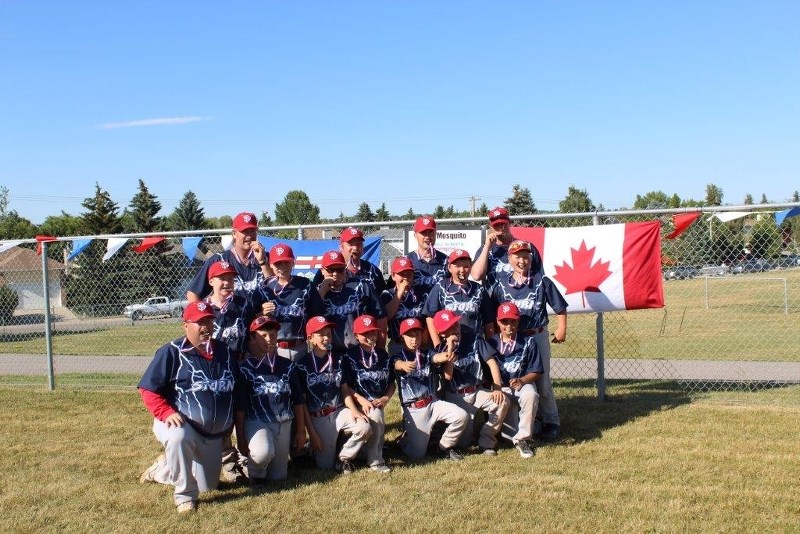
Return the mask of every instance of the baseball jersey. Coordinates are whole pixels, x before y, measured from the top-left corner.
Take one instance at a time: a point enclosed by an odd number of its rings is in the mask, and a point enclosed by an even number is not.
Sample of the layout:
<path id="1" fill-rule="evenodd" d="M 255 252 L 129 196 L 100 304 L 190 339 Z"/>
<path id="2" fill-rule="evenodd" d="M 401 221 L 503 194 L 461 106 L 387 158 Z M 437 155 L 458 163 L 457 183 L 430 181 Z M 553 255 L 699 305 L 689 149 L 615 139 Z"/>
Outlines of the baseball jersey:
<path id="1" fill-rule="evenodd" d="M 463 338 L 456 349 L 456 360 L 453 365 L 453 375 L 448 386 L 451 392 L 456 392 L 461 389 L 472 386 L 480 386 L 483 381 L 483 368 L 482 363 L 496 357 L 496 350 L 482 338 L 475 337 L 471 343 L 466 342 Z M 435 350 L 436 353 L 446 351 L 446 343 L 441 343 Z"/>
<path id="2" fill-rule="evenodd" d="M 438 386 L 438 375 L 437 366 L 432 362 L 433 355 L 438 352 L 430 349 L 414 352 L 404 349 L 392 356 L 391 363 L 393 368 L 396 361 L 416 361 L 418 366 L 410 373 L 395 371 L 399 401 L 405 405 L 426 398 L 435 397 Z"/>
<path id="3" fill-rule="evenodd" d="M 543 365 L 541 361 L 537 344 L 533 336 L 523 336 L 517 335 L 513 341 L 507 342 L 502 341 L 500 335 L 496 335 L 487 341 L 497 352 L 496 357 L 500 370 L 503 386 L 509 386 L 510 379 L 519 378 L 530 373 L 544 373 Z"/>
<path id="4" fill-rule="evenodd" d="M 326 408 L 333 408 L 341 406 L 343 402 L 341 387 L 343 380 L 343 373 L 340 355 L 334 351 L 329 351 L 328 355 L 322 358 L 315 356 L 313 349 L 295 362 L 300 380 L 306 396 L 306 403 L 311 413 L 318 412 Z"/>
<path id="5" fill-rule="evenodd" d="M 513 269 L 509 264 L 508 249 L 505 245 L 494 244 L 488 254 L 485 278 L 485 287 L 491 288 L 499 277 L 505 273 L 511 273 Z M 536 272 L 543 269 L 542 261 L 539 252 L 533 244 L 530 244 L 531 250 L 531 261 L 530 268 L 531 272 Z M 484 249 L 484 244 L 478 250 L 475 257 L 479 257 Z"/>
<path id="6" fill-rule="evenodd" d="M 257 357 L 250 354 L 240 363 L 241 379 L 237 384 L 237 408 L 245 412 L 247 420 L 271 423 L 280 423 L 294 418 L 294 406 L 305 402 L 296 367 L 292 361 L 273 354 L 271 358 L 267 355 Z"/>
<path id="7" fill-rule="evenodd" d="M 398 307 L 395 315 L 392 319 L 388 321 L 388 332 L 390 339 L 400 342 L 399 325 L 404 319 L 411 318 L 420 318 L 422 315 L 422 309 L 425 303 L 425 296 L 420 287 L 411 285 L 406 292 Z M 397 293 L 397 287 L 382 291 L 380 298 L 380 302 L 386 310 L 389 304 L 395 297 Z"/>
<path id="8" fill-rule="evenodd" d="M 387 390 L 394 379 L 394 374 L 388 353 L 384 350 L 378 348 L 371 352 L 364 349 L 360 346 L 349 348 L 343 359 L 343 368 L 345 380 L 352 389 L 370 401 L 377 399 L 385 395 Z"/>
<path id="9" fill-rule="evenodd" d="M 353 277 L 358 278 L 365 281 L 372 286 L 375 293 L 379 295 L 387 288 L 387 284 L 382 272 L 377 266 L 366 260 L 360 259 L 358 269 L 355 273 L 348 270 L 348 274 Z M 314 285 L 318 285 L 325 278 L 320 268 L 315 275 L 313 281 Z"/>
<path id="10" fill-rule="evenodd" d="M 278 339 L 282 341 L 289 340 L 305 340 L 305 325 L 308 317 L 307 310 L 320 308 L 319 303 L 313 303 L 312 298 L 320 296 L 312 290 L 312 284 L 307 278 L 300 276 L 292 276 L 289 282 L 282 287 L 279 283 L 277 277 L 270 277 L 257 291 L 264 302 L 270 301 L 275 303 L 276 308 L 271 317 L 280 323 Z"/>
<path id="11" fill-rule="evenodd" d="M 463 341 L 469 343 L 476 337 L 483 337 L 483 327 L 486 321 L 492 319 L 491 303 L 484 287 L 474 281 L 468 280 L 463 286 L 454 283 L 450 277 L 446 277 L 435 285 L 428 296 L 422 311 L 423 317 L 433 317 L 439 310 L 448 310 L 462 316 L 460 322 Z"/>
<path id="12" fill-rule="evenodd" d="M 205 261 L 187 289 L 202 298 L 206 297 L 212 290 L 208 280 L 208 271 L 211 265 L 219 261 L 227 261 L 237 272 L 234 281 L 234 292 L 246 297 L 264 282 L 264 276 L 262 270 L 251 251 L 246 258 L 241 259 L 235 251 L 231 249 L 214 254 Z M 266 253 L 264 259 L 268 259 Z"/>
<path id="13" fill-rule="evenodd" d="M 416 250 L 409 252 L 407 256 L 411 261 L 414 268 L 414 280 L 413 284 L 418 287 L 425 299 L 435 284 L 442 280 L 446 276 L 447 256 L 443 252 L 436 250 L 434 258 L 429 261 L 422 260 Z"/>
<path id="14" fill-rule="evenodd" d="M 223 305 L 219 307 L 211 301 L 210 297 L 205 300 L 214 315 L 214 329 L 212 337 L 226 344 L 231 351 L 239 355 L 243 354 L 247 347 L 249 332 L 248 328 L 256 313 L 256 309 L 252 301 L 237 295 L 233 294 L 224 301 Z M 260 304 L 258 309 L 260 313 Z"/>
<path id="15" fill-rule="evenodd" d="M 333 331 L 333 349 L 344 353 L 348 347 L 359 345 L 353 332 L 353 322 L 359 315 L 368 314 L 377 319 L 385 318 L 386 314 L 371 285 L 361 279 L 349 276 L 341 290 L 329 290 L 323 299 L 318 293 L 313 302 L 319 307 L 309 316 L 322 315 L 335 324 Z"/>
<path id="16" fill-rule="evenodd" d="M 496 308 L 503 302 L 513 302 L 518 308 L 520 313 L 519 332 L 546 326 L 549 322 L 547 311 L 548 303 L 555 313 L 559 313 L 567 309 L 567 302 L 552 281 L 540 271 L 528 277 L 525 283 L 519 284 L 514 280 L 512 274 L 502 275 L 492 288 L 491 293 L 494 315 L 496 315 Z"/>
<path id="17" fill-rule="evenodd" d="M 234 389 L 238 374 L 238 366 L 233 355 L 225 344 L 212 339 L 209 345 L 210 357 L 205 357 L 196 350 L 185 336 L 158 348 L 137 387 L 159 394 L 200 434 L 207 437 L 220 437 L 233 425 Z"/>

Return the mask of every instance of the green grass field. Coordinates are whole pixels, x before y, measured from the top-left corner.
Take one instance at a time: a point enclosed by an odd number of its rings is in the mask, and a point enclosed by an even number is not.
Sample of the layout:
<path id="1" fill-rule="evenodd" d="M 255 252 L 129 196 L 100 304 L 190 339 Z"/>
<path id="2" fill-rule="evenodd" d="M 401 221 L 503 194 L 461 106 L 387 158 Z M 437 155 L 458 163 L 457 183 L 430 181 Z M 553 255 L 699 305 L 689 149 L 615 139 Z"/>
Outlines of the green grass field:
<path id="1" fill-rule="evenodd" d="M 584 383 L 577 382 L 558 389 L 565 436 L 562 444 L 539 447 L 533 460 L 522 460 L 512 449 L 502 449 L 496 459 L 475 454 L 458 464 L 435 461 L 414 465 L 405 464 L 391 447 L 387 456 L 395 469 L 388 477 L 361 470 L 349 477 L 334 476 L 308 468 L 292 468 L 289 479 L 261 495 L 251 495 L 245 486 L 228 486 L 202 496 L 198 514 L 178 518 L 171 503 L 170 487 L 138 483 L 138 477 L 159 451 L 149 416 L 133 390 L 104 392 L 63 389 L 55 392 L 0 386 L 0 401 L 8 408 L 0 443 L 4 451 L 0 463 L 0 528 L 4 531 L 242 531 L 343 532 L 347 531 L 420 532 L 484 531 L 719 532 L 796 532 L 800 521 L 800 387 L 778 388 L 756 393 L 721 393 L 692 398 L 671 383 L 643 382 L 615 383 L 606 403 L 595 400 Z M 399 433 L 399 412 L 395 398 L 387 414 L 389 440 Z"/>

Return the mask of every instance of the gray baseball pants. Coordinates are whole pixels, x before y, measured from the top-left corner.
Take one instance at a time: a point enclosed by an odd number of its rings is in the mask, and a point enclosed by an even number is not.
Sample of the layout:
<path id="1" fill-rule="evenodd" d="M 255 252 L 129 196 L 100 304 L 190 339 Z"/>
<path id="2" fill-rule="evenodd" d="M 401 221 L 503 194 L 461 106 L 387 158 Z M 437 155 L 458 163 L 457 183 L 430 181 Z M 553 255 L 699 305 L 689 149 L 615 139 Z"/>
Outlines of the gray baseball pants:
<path id="1" fill-rule="evenodd" d="M 521 441 L 529 439 L 533 434 L 533 428 L 535 415 L 539 404 L 539 397 L 534 384 L 525 384 L 519 391 L 515 391 L 509 387 L 503 387 L 502 390 L 510 401 L 508 410 L 504 420 L 501 432 L 502 437 L 509 440 L 515 445 Z"/>
<path id="2" fill-rule="evenodd" d="M 448 425 L 445 430 L 438 445 L 442 449 L 449 449 L 455 446 L 466 427 L 469 416 L 467 412 L 454 404 L 441 400 L 434 400 L 428 405 L 421 408 L 414 408 L 410 406 L 403 406 L 403 419 L 405 434 L 403 441 L 403 452 L 411 458 L 417 460 L 423 458 L 426 452 L 432 427 L 436 422 L 441 421 Z"/>
<path id="3" fill-rule="evenodd" d="M 169 427 L 155 418 L 153 428 L 154 434 L 164 447 L 166 460 L 153 475 L 153 479 L 159 483 L 174 485 L 174 503 L 178 505 L 185 502 L 197 500 L 199 493 L 216 489 L 219 481 L 221 467 L 222 437 L 212 438 L 203 437 L 187 423 L 179 427 Z"/>
<path id="4" fill-rule="evenodd" d="M 509 403 L 504 401 L 500 406 L 491 399 L 491 393 L 487 390 L 478 388 L 475 392 L 467 394 L 452 393 L 446 390 L 446 400 L 465 410 L 469 415 L 466 427 L 459 440 L 458 444 L 459 448 L 466 448 L 471 444 L 472 440 L 474 417 L 478 410 L 484 410 L 487 415 L 487 419 L 480 432 L 479 441 L 479 447 L 493 449 L 497 444 L 497 436 L 500 431 Z"/>
<path id="5" fill-rule="evenodd" d="M 551 345 L 548 331 L 546 330 L 534 335 L 534 339 L 537 344 L 544 369 L 544 373 L 536 380 L 536 388 L 540 397 L 539 404 L 539 409 L 542 421 L 546 424 L 552 424 L 560 426 L 560 418 L 555 398 L 550 373 L 551 365 Z"/>
<path id="6" fill-rule="evenodd" d="M 319 417 L 311 416 L 311 422 L 323 445 L 323 450 L 314 452 L 314 457 L 317 467 L 323 469 L 334 469 L 336 460 L 336 448 L 339 431 L 349 435 L 339 454 L 339 460 L 351 460 L 355 458 L 361 448 L 370 436 L 370 424 L 363 420 L 355 420 L 348 407 L 341 407 L 330 414 Z"/>
<path id="7" fill-rule="evenodd" d="M 248 474 L 250 478 L 268 478 L 272 480 L 282 480 L 287 479 L 289 454 L 291 443 L 291 435 L 292 419 L 279 423 L 271 423 L 247 420 L 245 424 L 245 434 L 248 444 L 249 451 Z"/>

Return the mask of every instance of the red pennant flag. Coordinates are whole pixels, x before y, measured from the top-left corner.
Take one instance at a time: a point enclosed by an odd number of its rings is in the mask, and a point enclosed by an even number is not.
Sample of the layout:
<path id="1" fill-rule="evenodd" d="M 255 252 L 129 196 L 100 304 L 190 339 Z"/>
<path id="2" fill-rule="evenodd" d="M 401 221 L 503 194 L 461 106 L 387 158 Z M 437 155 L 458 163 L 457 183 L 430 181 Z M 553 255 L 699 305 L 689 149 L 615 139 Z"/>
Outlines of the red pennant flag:
<path id="1" fill-rule="evenodd" d="M 660 225 L 658 221 L 565 228 L 512 228 L 513 236 L 533 243 L 541 254 L 545 274 L 554 281 L 568 303 L 570 313 L 659 308 L 664 306 L 661 266 Z"/>
<path id="2" fill-rule="evenodd" d="M 147 250 L 158 244 L 166 239 L 165 237 L 148 237 L 143 239 L 141 244 L 131 250 L 137 253 L 143 253 Z"/>
<path id="3" fill-rule="evenodd" d="M 674 230 L 668 235 L 664 237 L 667 239 L 674 239 L 684 232 L 696 220 L 701 217 L 702 213 L 700 212 L 691 213 L 677 214 L 673 215 Z"/>
<path id="4" fill-rule="evenodd" d="M 37 244 L 36 251 L 37 249 L 37 255 L 42 255 L 42 247 L 41 242 L 52 242 L 57 241 L 57 238 L 53 236 L 41 235 L 36 235 L 35 237 Z"/>

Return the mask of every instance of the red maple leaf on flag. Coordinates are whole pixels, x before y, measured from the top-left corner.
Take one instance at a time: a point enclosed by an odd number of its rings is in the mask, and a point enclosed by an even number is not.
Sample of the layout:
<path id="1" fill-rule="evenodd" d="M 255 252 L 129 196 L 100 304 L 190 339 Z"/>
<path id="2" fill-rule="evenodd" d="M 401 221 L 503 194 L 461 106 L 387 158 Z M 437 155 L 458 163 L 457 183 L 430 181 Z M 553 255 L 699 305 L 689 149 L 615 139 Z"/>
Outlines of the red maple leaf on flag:
<path id="1" fill-rule="evenodd" d="M 608 269 L 609 261 L 604 262 L 599 260 L 592 265 L 595 251 L 595 247 L 587 249 L 585 242 L 583 239 L 578 249 L 571 248 L 572 266 L 564 262 L 559 266 L 554 266 L 556 273 L 553 277 L 566 288 L 565 294 L 580 292 L 600 292 L 599 285 L 612 274 Z"/>

